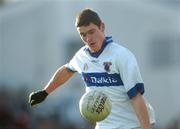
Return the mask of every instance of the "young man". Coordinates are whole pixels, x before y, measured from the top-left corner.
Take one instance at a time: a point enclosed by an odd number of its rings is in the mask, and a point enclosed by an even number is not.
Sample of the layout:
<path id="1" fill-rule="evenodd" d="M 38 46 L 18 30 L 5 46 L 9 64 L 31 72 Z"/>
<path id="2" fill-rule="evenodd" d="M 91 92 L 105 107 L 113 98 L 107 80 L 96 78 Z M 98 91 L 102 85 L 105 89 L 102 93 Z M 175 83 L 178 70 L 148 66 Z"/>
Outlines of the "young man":
<path id="1" fill-rule="evenodd" d="M 76 17 L 76 24 L 77 30 L 79 34 L 85 45 L 76 53 L 69 63 L 59 68 L 46 86 L 43 90 L 31 93 L 29 97 L 29 102 L 31 106 L 32 106 L 41 102 L 52 92 L 58 87 L 71 78 L 76 72 L 80 73 L 83 77 L 84 81 L 86 85 L 86 91 L 96 89 L 103 90 L 110 98 L 112 102 L 112 110 L 109 116 L 104 120 L 96 123 L 96 129 L 151 129 L 151 124 L 155 123 L 154 112 L 152 108 L 149 103 L 145 100 L 143 96 L 144 90 L 144 85 L 139 70 L 138 65 L 134 56 L 129 50 L 112 41 L 112 37 L 105 37 L 104 32 L 105 28 L 105 24 L 102 22 L 97 13 L 90 9 L 85 9 Z"/>

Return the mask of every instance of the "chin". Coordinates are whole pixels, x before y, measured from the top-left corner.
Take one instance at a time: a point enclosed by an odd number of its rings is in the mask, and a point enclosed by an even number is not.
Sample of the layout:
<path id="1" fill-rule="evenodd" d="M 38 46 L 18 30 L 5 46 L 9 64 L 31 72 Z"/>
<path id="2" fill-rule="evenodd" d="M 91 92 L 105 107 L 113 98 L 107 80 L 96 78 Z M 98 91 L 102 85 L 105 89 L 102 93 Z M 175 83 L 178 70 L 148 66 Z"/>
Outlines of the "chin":
<path id="1" fill-rule="evenodd" d="M 93 52 L 94 53 L 98 52 L 100 50 L 98 49 L 94 49 Z"/>

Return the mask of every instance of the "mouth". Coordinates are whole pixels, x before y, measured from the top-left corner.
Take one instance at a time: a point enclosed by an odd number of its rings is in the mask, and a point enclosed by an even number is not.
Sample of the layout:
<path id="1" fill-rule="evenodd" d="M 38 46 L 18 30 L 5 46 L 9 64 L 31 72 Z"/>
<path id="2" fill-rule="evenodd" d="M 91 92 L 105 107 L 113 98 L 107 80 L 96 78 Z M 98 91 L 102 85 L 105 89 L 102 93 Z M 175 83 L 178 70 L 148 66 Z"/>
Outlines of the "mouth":
<path id="1" fill-rule="evenodd" d="M 88 45 L 92 47 L 97 43 L 93 42 Z"/>

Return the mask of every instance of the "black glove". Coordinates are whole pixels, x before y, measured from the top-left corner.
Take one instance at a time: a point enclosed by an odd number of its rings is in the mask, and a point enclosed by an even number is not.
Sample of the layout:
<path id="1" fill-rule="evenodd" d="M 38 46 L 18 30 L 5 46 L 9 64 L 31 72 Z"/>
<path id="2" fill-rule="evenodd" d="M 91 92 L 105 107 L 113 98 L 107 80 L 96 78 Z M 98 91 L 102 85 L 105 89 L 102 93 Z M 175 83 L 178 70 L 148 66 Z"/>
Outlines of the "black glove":
<path id="1" fill-rule="evenodd" d="M 40 103 L 45 100 L 48 95 L 48 93 L 44 90 L 39 90 L 41 91 L 32 92 L 29 96 L 29 104 L 32 106 L 36 104 Z"/>

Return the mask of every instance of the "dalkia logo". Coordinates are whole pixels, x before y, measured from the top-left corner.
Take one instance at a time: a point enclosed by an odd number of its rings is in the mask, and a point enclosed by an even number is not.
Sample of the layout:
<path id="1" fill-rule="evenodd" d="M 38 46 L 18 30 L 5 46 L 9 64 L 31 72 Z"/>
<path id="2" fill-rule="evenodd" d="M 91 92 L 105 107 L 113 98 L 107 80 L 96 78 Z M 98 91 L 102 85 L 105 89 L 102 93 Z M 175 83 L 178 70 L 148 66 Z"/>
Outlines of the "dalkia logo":
<path id="1" fill-rule="evenodd" d="M 104 65 L 104 69 L 108 72 L 110 72 L 110 67 L 112 64 L 112 62 L 104 62 L 103 65 Z"/>
<path id="2" fill-rule="evenodd" d="M 94 83 L 117 83 L 117 80 L 111 77 L 89 77 L 91 78 L 91 82 Z"/>
<path id="3" fill-rule="evenodd" d="M 87 86 L 118 86 L 123 84 L 122 79 L 121 81 L 120 75 L 116 73 L 112 74 L 109 74 L 106 72 L 102 73 L 82 73 L 82 75 Z"/>

